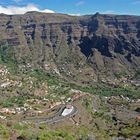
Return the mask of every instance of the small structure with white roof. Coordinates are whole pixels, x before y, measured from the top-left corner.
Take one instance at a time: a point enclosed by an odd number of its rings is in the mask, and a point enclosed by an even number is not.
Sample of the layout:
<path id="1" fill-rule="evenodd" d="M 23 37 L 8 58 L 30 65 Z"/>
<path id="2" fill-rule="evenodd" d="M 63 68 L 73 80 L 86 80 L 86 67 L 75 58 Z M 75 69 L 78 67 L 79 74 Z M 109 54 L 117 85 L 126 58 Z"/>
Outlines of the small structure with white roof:
<path id="1" fill-rule="evenodd" d="M 72 105 L 67 105 L 63 111 L 61 115 L 63 116 L 67 116 L 67 115 L 71 114 L 74 108 Z"/>

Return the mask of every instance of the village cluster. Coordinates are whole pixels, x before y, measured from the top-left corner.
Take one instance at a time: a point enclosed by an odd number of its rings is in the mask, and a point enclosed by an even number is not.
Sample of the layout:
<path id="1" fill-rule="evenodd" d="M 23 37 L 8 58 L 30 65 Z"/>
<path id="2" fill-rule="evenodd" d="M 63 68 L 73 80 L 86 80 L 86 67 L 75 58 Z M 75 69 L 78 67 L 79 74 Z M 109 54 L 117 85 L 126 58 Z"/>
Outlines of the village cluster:
<path id="1" fill-rule="evenodd" d="M 88 93 L 80 92 L 82 91 L 72 89 L 71 91 L 70 89 L 70 92 L 72 96 L 67 98 L 63 97 L 61 97 L 61 101 L 56 101 L 50 100 L 45 98 L 41 100 L 37 99 L 31 99 L 27 100 L 23 107 L 18 107 L 2 108 L 0 110 L 0 119 L 7 119 L 5 118 L 9 115 L 22 115 L 26 114 L 26 116 L 31 116 L 29 117 L 37 116 L 41 116 L 43 114 L 48 112 L 54 108 L 62 105 L 66 105 L 66 109 L 62 115 L 65 116 L 65 113 L 66 115 L 68 111 L 69 112 L 71 108 L 73 108 L 71 104 L 74 101 L 83 96 L 88 95 Z M 33 106 L 35 105 L 41 105 L 44 107 L 40 109 L 39 108 L 35 108 Z"/>

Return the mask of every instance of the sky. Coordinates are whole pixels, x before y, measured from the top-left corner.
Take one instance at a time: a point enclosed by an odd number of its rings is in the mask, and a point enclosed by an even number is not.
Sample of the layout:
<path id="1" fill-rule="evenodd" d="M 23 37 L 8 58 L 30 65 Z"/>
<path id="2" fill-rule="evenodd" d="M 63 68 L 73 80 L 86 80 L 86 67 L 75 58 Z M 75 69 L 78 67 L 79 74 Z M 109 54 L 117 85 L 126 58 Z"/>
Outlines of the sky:
<path id="1" fill-rule="evenodd" d="M 10 14 L 23 14 L 29 11 L 36 11 L 50 13 L 61 13 L 73 15 L 79 15 L 94 14 L 97 12 L 107 14 L 123 14 L 136 15 L 140 15 L 140 0 L 0 0 L 0 13 Z"/>

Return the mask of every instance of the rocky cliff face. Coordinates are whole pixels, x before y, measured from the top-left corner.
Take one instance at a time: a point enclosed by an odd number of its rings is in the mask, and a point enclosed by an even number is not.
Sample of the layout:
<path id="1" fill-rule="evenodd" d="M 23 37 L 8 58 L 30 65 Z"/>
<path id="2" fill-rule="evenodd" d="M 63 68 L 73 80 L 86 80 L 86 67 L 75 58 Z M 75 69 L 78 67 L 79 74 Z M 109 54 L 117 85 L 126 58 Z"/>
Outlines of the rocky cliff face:
<path id="1" fill-rule="evenodd" d="M 19 65 L 22 63 L 26 64 L 30 63 L 30 65 L 42 67 L 47 70 L 53 69 L 55 72 L 61 76 L 65 76 L 72 80 L 77 81 L 86 82 L 95 81 L 104 77 L 111 78 L 115 77 L 116 73 L 123 73 L 127 74 L 134 73 L 140 68 L 140 16 L 128 16 L 106 15 L 101 15 L 98 13 L 94 15 L 82 16 L 77 17 L 59 14 L 47 14 L 35 12 L 30 12 L 23 15 L 10 16 L 2 14 L 0 16 L 0 39 L 1 53 L 5 55 L 10 48 L 11 55 L 12 55 Z M 10 46 L 8 47 L 2 47 L 4 46 Z"/>

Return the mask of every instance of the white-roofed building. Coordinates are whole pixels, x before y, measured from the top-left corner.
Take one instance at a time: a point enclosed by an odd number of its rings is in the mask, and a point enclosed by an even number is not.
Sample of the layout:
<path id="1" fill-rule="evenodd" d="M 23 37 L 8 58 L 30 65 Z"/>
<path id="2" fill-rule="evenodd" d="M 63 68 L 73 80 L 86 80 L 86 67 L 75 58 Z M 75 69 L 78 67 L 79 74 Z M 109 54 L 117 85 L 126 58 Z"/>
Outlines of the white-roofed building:
<path id="1" fill-rule="evenodd" d="M 71 114 L 74 108 L 72 105 L 67 105 L 65 109 L 63 110 L 62 115 L 62 116 L 66 116 L 70 114 L 70 112 Z"/>

